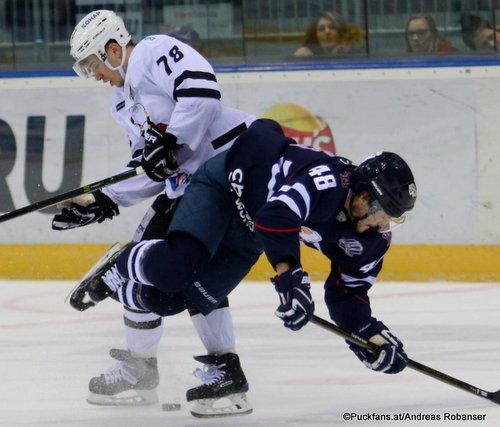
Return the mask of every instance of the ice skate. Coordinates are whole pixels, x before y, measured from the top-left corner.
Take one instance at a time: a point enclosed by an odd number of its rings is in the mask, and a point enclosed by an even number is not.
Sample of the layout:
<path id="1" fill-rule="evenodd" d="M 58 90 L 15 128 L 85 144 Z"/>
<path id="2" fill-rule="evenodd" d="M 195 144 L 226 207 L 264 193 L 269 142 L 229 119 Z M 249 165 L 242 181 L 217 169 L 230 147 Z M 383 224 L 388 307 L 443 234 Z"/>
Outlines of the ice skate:
<path id="1" fill-rule="evenodd" d="M 112 266 L 118 256 L 125 247 L 119 243 L 115 243 L 104 255 L 85 275 L 74 289 L 70 292 L 65 301 L 77 310 L 82 311 L 94 306 L 99 302 L 105 299 L 127 281 L 117 273 L 116 267 Z"/>
<path id="2" fill-rule="evenodd" d="M 224 355 L 214 356 L 216 355 L 195 356 L 194 359 L 204 364 L 204 366 L 195 370 L 193 374 L 204 382 L 202 385 L 188 390 L 186 394 L 186 398 L 188 402 L 193 401 L 195 402 L 191 410 L 191 414 L 196 417 L 203 418 L 242 415 L 251 413 L 253 409 L 247 398 L 246 393 L 249 389 L 247 381 L 240 364 L 238 355 L 233 353 L 229 353 Z"/>
<path id="3" fill-rule="evenodd" d="M 87 398 L 87 402 L 95 405 L 114 406 L 141 406 L 154 404 L 158 402 L 158 397 L 155 389 L 159 383 L 159 375 L 156 357 L 145 358 L 135 357 L 127 350 L 111 349 L 110 355 L 119 362 L 105 373 L 91 379 L 89 383 L 89 387 L 90 393 Z"/>

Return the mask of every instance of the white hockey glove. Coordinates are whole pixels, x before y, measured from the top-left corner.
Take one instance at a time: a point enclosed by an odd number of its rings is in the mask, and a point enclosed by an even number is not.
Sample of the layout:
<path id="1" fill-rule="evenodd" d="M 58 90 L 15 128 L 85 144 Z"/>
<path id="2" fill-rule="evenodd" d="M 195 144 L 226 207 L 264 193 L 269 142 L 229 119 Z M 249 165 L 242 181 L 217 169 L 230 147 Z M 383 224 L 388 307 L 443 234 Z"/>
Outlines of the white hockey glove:
<path id="1" fill-rule="evenodd" d="M 275 311 L 275 315 L 284 322 L 284 326 L 294 331 L 299 330 L 311 320 L 314 312 L 314 303 L 310 291 L 310 279 L 307 273 L 300 267 L 292 268 L 283 273 L 272 278 L 271 281 L 279 295 L 281 303 Z"/>
<path id="2" fill-rule="evenodd" d="M 383 323 L 375 319 L 355 333 L 367 341 L 371 341 L 379 346 L 378 351 L 374 353 L 360 347 L 350 342 L 349 347 L 362 362 L 367 367 L 372 370 L 389 374 L 395 374 L 400 372 L 407 366 L 408 358 L 403 349 L 403 343 L 394 335 L 390 331 Z"/>
<path id="3" fill-rule="evenodd" d="M 98 190 L 92 193 L 76 197 L 68 201 L 57 205 L 61 209 L 61 213 L 54 215 L 52 222 L 52 229 L 60 231 L 81 227 L 96 222 L 100 223 L 115 216 L 119 215 L 119 209 L 117 204 L 113 202 L 110 198 Z"/>
<path id="4" fill-rule="evenodd" d="M 176 158 L 176 154 L 180 146 L 176 144 L 177 138 L 176 136 L 166 131 L 166 126 L 162 124 L 155 125 L 149 121 L 147 128 L 144 133 L 145 145 L 141 159 L 141 165 L 147 175 L 151 180 L 159 182 L 164 181 L 170 176 L 177 172 L 179 168 Z"/>

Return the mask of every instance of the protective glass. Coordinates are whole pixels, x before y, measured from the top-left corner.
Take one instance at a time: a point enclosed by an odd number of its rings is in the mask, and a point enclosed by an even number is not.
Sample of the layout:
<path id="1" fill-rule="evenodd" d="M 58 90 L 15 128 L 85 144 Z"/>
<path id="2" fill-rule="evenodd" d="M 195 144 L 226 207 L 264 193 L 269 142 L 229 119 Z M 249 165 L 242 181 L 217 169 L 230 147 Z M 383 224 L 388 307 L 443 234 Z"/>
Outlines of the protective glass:
<path id="1" fill-rule="evenodd" d="M 393 217 L 386 213 L 383 209 L 378 200 L 373 200 L 369 205 L 367 216 L 372 216 L 372 220 L 376 225 L 376 230 L 381 233 L 391 232 L 403 224 L 406 220 L 407 214 L 405 213 L 399 217 Z"/>
<path id="2" fill-rule="evenodd" d="M 104 63 L 94 54 L 93 54 L 81 60 L 76 62 L 73 66 L 73 70 L 75 71 L 78 76 L 85 78 L 90 78 L 94 76 L 99 66 Z"/>

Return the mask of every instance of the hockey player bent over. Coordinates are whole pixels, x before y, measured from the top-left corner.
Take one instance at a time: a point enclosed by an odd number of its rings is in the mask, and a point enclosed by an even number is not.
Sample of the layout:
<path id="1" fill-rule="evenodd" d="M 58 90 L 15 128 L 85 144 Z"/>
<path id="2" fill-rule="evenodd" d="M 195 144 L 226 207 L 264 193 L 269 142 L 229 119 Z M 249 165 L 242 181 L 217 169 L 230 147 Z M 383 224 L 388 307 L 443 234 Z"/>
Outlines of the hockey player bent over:
<path id="1" fill-rule="evenodd" d="M 232 290 L 206 279 L 229 263 L 239 263 L 243 257 L 250 262 L 262 248 L 277 274 L 272 281 L 281 301 L 275 313 L 290 330 L 299 330 L 308 323 L 314 311 L 308 274 L 301 269 L 300 244 L 305 244 L 322 252 L 331 262 L 331 271 L 325 282 L 325 299 L 331 318 L 338 324 L 364 338 L 380 345 L 379 352 L 372 354 L 350 343 L 350 348 L 369 369 L 390 374 L 397 373 L 405 368 L 407 360 L 402 343 L 385 324 L 372 315 L 368 293 L 382 267 L 383 258 L 391 243 L 391 229 L 404 221 L 407 212 L 413 209 L 418 194 L 411 169 L 399 155 L 388 152 L 378 153 L 356 166 L 349 160 L 304 147 L 285 137 L 279 125 L 271 120 L 257 120 L 236 141 L 229 151 L 218 155 L 206 162 L 194 176 L 173 218 L 167 239 L 129 244 L 113 262 L 88 279 L 97 288 L 107 288 L 101 276 L 107 271 L 115 270 L 124 278 L 153 286 L 175 305 L 175 295 L 182 295 L 201 311 L 207 313 Z M 142 303 L 147 308 L 159 295 L 140 295 Z"/>
<path id="2" fill-rule="evenodd" d="M 199 53 L 186 44 L 166 35 L 149 36 L 135 47 L 121 18 L 111 11 L 99 10 L 89 14 L 78 23 L 71 37 L 71 54 L 75 60 L 74 70 L 82 77 L 90 77 L 112 85 L 111 115 L 129 136 L 132 158 L 127 167 L 138 167 L 143 154 L 151 162 L 162 161 L 169 173 L 158 177 L 153 168 L 147 168 L 147 173 L 84 197 L 73 200 L 53 220 L 53 229 L 65 230 L 111 219 L 119 213 L 118 206 L 126 207 L 158 195 L 136 231 L 133 241 L 165 237 L 170 220 L 192 174 L 205 160 L 230 147 L 233 141 L 256 117 L 224 106 L 213 69 Z M 155 390 L 159 381 L 156 353 L 162 333 L 162 310 L 150 311 L 134 299 L 132 290 L 139 286 L 132 281 L 124 281 L 110 271 L 105 280 L 111 286 L 106 293 L 96 293 L 84 286 L 78 287 L 70 296 L 71 306 L 83 311 L 109 295 L 123 303 L 127 351 L 112 349 L 110 355 L 119 362 L 107 372 L 90 380 L 88 402 L 102 405 L 139 405 L 156 403 L 158 398 Z M 187 392 L 193 399 L 229 396 L 239 402 L 224 409 L 224 415 L 249 413 L 252 409 L 245 397 L 248 385 L 236 354 L 232 321 L 227 299 L 222 299 L 216 309 L 206 316 L 194 307 L 188 306 L 193 323 L 209 355 L 195 358 L 206 365 L 195 372 L 205 384 Z M 120 246 L 115 246 L 103 258 L 103 263 L 115 256 Z M 219 415 L 215 410 L 200 415 Z M 153 148 L 148 147 L 148 141 L 157 143 Z M 232 383 L 225 381 L 228 377 L 235 378 Z"/>

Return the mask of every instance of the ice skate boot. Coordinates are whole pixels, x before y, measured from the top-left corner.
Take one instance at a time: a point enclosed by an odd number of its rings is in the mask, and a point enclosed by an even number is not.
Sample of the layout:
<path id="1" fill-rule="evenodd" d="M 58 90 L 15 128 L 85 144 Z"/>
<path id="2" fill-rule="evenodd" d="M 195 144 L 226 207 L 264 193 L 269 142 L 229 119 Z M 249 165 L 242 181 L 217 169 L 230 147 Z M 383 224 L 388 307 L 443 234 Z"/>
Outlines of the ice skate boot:
<path id="1" fill-rule="evenodd" d="M 110 349 L 110 355 L 119 362 L 106 372 L 98 377 L 91 378 L 89 385 L 90 393 L 87 398 L 87 402 L 95 405 L 116 406 L 141 406 L 154 404 L 158 402 L 158 397 L 155 389 L 159 383 L 159 375 L 156 357 L 143 358 L 133 356 L 129 350 Z"/>
<path id="2" fill-rule="evenodd" d="M 65 301 L 78 311 L 84 311 L 110 296 L 122 285 L 127 282 L 121 275 L 120 276 L 113 265 L 115 260 L 125 247 L 119 243 L 115 243 L 104 255 L 87 273 L 81 280 L 75 288 L 70 292 Z"/>
<path id="3" fill-rule="evenodd" d="M 248 383 L 241 367 L 238 355 L 234 353 L 229 353 L 222 355 L 217 355 L 195 356 L 194 359 L 205 364 L 202 368 L 198 368 L 192 373 L 203 381 L 202 385 L 188 390 L 186 394 L 186 398 L 188 402 L 195 401 L 190 413 L 195 417 L 204 418 L 243 415 L 251 413 L 253 409 L 247 398 L 246 393 L 249 389 Z"/>

